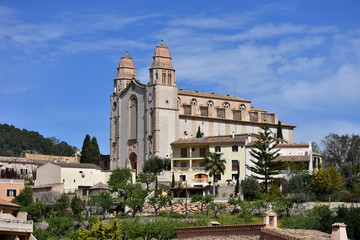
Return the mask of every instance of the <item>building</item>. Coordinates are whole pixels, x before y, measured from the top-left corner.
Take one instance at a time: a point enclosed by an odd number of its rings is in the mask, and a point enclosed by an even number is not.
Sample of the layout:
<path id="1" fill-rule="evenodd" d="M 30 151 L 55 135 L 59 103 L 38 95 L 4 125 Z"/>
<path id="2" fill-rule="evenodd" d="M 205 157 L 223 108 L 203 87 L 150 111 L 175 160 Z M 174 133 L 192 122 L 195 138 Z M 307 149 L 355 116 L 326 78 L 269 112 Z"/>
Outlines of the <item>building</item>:
<path id="1" fill-rule="evenodd" d="M 0 198 L 0 240 L 13 240 L 17 239 L 22 240 L 37 240 L 32 234 L 33 230 L 33 220 L 27 220 L 27 212 L 20 212 L 20 206 L 16 204 L 6 201 Z"/>
<path id="2" fill-rule="evenodd" d="M 174 142 L 179 139 L 184 139 L 194 137 L 199 127 L 205 136 L 215 136 L 259 133 L 262 123 L 266 121 L 270 129 L 275 133 L 278 121 L 278 114 L 251 106 L 251 101 L 234 96 L 183 90 L 178 88 L 176 81 L 175 69 L 172 64 L 172 59 L 168 48 L 162 41 L 155 49 L 152 63 L 149 69 L 149 79 L 143 84 L 137 77 L 134 62 L 127 52 L 120 60 L 117 70 L 117 74 L 114 80 L 114 91 L 110 97 L 110 170 L 119 167 L 126 167 L 131 169 L 136 173 L 141 171 L 144 160 L 155 155 L 162 157 L 172 157 L 170 143 Z M 286 141 L 290 143 L 294 141 L 293 125 L 282 123 L 283 135 Z"/>
<path id="3" fill-rule="evenodd" d="M 23 179 L 5 179 L 1 178 L 0 181 L 0 199 L 2 199 L 8 201 L 12 201 L 15 197 L 19 195 L 19 194 L 25 186 L 24 181 Z"/>
<path id="4" fill-rule="evenodd" d="M 233 185 L 238 177 L 238 169 L 239 171 L 239 179 L 242 180 L 246 177 L 254 174 L 246 168 L 246 165 L 252 165 L 250 152 L 254 149 L 254 144 L 257 139 L 258 134 L 240 134 L 238 135 L 212 136 L 197 138 L 179 139 L 171 143 L 172 151 L 171 168 L 176 180 L 180 180 L 187 183 L 189 187 L 208 186 L 213 180 L 205 170 L 205 157 L 207 157 L 209 152 L 214 152 L 221 153 L 221 158 L 227 161 L 224 174 L 215 176 L 216 183 L 220 185 Z M 290 165 L 310 171 L 318 167 L 322 160 L 322 155 L 312 152 L 312 142 L 307 143 L 284 143 L 278 144 L 275 150 L 279 150 L 280 155 L 275 161 L 286 163 L 291 163 Z M 288 179 L 290 175 L 288 170 L 284 169 L 278 177 Z"/>
<path id="5" fill-rule="evenodd" d="M 102 171 L 101 168 L 94 164 L 74 163 L 57 162 L 49 163 L 37 168 L 35 186 L 40 186 L 52 184 L 56 184 L 63 183 L 64 193 L 75 193 L 76 190 L 83 187 L 91 187 L 100 182 L 107 182 L 111 173 L 112 172 L 106 171 Z"/>
<path id="6" fill-rule="evenodd" d="M 176 140 L 171 144 L 172 148 L 172 170 L 174 173 L 175 179 L 186 181 L 192 187 L 209 185 L 214 179 L 209 177 L 208 172 L 205 172 L 205 157 L 207 157 L 209 152 L 213 152 L 222 153 L 221 158 L 226 160 L 226 164 L 225 173 L 222 175 L 215 175 L 215 178 L 218 183 L 225 184 L 233 184 L 238 177 L 238 169 L 240 174 L 240 180 L 245 179 L 245 168 L 246 160 L 245 147 L 247 142 L 251 141 L 251 136 L 245 135 L 230 135 L 226 136 L 217 136 Z"/>

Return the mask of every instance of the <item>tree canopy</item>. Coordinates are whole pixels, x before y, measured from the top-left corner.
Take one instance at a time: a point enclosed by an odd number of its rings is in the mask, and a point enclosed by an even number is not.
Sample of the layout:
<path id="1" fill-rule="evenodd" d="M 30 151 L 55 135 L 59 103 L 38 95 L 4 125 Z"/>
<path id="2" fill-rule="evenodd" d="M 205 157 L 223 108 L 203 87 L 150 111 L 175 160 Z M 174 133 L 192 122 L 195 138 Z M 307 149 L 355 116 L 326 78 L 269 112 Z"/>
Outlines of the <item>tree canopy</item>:
<path id="1" fill-rule="evenodd" d="M 209 176 L 212 177 L 213 175 L 213 194 L 215 194 L 215 175 L 222 174 L 224 174 L 226 166 L 226 160 L 222 159 L 222 153 L 213 152 L 215 153 L 210 152 L 209 153 L 208 157 L 205 158 L 205 171 L 209 172 Z"/>
<path id="2" fill-rule="evenodd" d="M 94 137 L 91 139 L 89 134 L 87 134 L 84 139 L 82 148 L 80 162 L 83 163 L 90 163 L 94 164 L 99 165 L 100 157 L 100 153 L 96 137 Z"/>
<path id="3" fill-rule="evenodd" d="M 269 186 L 273 180 L 275 175 L 280 173 L 279 167 L 277 163 L 273 161 L 281 154 L 278 153 L 279 149 L 275 150 L 277 145 L 275 139 L 271 135 L 271 131 L 265 123 L 262 127 L 263 132 L 259 132 L 259 136 L 257 137 L 257 141 L 255 142 L 254 147 L 250 152 L 250 154 L 253 159 L 250 159 L 250 162 L 254 165 L 247 165 L 246 168 L 253 172 L 251 176 L 259 180 L 262 180 L 263 190 L 268 193 Z"/>
<path id="4" fill-rule="evenodd" d="M 29 131 L 25 129 L 19 129 L 12 125 L 4 124 L 0 124 L 0 155 L 5 156 L 21 156 L 22 152 L 29 151 L 47 155 L 51 155 L 70 156 L 75 153 L 77 147 L 70 146 L 65 142 L 55 138 L 56 137 L 46 138 L 35 131 Z"/>
<path id="5" fill-rule="evenodd" d="M 157 156 L 154 156 L 144 161 L 143 170 L 143 172 L 153 173 L 157 175 L 164 170 L 170 170 L 171 168 L 171 163 L 170 159 L 166 158 L 162 158 Z"/>

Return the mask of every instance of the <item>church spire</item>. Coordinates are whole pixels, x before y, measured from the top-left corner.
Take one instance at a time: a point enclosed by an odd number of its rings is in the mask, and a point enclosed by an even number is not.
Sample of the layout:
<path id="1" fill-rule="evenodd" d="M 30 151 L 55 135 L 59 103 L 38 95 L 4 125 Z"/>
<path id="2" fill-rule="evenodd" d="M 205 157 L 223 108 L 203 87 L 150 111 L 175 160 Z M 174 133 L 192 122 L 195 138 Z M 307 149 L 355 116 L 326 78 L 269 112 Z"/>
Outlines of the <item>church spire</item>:
<path id="1" fill-rule="evenodd" d="M 129 55 L 127 50 L 126 49 L 125 56 L 122 56 L 119 62 L 117 70 L 117 74 L 114 80 L 114 92 L 117 93 L 124 89 L 131 81 L 134 78 L 136 78 L 136 69 L 132 59 Z"/>
<path id="2" fill-rule="evenodd" d="M 156 84 L 167 85 L 176 86 L 175 81 L 175 70 L 172 65 L 172 59 L 169 51 L 167 46 L 164 43 L 162 39 L 160 43 L 156 48 L 153 57 L 153 61 L 151 66 L 149 70 L 150 70 L 150 84 Z"/>

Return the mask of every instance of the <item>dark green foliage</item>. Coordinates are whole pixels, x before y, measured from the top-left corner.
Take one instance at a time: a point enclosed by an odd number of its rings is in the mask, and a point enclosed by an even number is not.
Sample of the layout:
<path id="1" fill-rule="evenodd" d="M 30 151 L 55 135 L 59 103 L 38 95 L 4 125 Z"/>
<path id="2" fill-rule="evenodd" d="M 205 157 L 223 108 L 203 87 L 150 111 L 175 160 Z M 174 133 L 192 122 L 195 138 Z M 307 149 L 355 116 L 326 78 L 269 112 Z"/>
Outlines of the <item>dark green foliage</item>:
<path id="1" fill-rule="evenodd" d="M 109 186 L 112 190 L 117 192 L 119 198 L 123 198 L 125 200 L 129 197 L 130 197 L 132 192 L 133 186 L 133 184 L 131 184 L 131 179 L 132 175 L 131 174 L 131 170 L 126 168 L 118 168 L 114 170 L 113 170 L 110 176 L 108 183 Z"/>
<path id="2" fill-rule="evenodd" d="M 53 209 L 55 214 L 55 215 L 59 216 L 63 216 L 66 211 L 69 207 L 70 205 L 70 201 L 67 195 L 63 194 L 62 194 L 58 200 L 56 202 Z"/>
<path id="3" fill-rule="evenodd" d="M 240 191 L 240 167 L 238 167 L 237 173 L 237 177 L 235 186 L 234 193 L 235 197 L 238 196 L 238 195 Z"/>
<path id="4" fill-rule="evenodd" d="M 102 192 L 97 195 L 91 195 L 91 200 L 90 200 L 92 204 L 98 207 L 102 210 L 103 217 L 105 218 L 106 214 L 112 205 L 113 204 L 113 200 L 109 192 Z"/>
<path id="5" fill-rule="evenodd" d="M 261 189 L 260 186 L 259 182 L 254 178 L 250 177 L 248 177 L 241 181 L 241 191 L 245 200 L 251 201 L 256 199 L 257 196 Z"/>
<path id="6" fill-rule="evenodd" d="M 308 211 L 305 215 L 295 216 L 283 218 L 282 225 L 283 228 L 304 229 L 309 229 L 318 230 L 324 232 L 331 233 L 332 225 L 335 221 L 334 217 L 331 211 L 328 206 L 318 206 Z"/>
<path id="7" fill-rule="evenodd" d="M 23 207 L 22 206 L 21 211 L 27 212 L 30 216 L 31 219 L 35 221 L 43 217 L 45 213 L 46 206 L 45 205 L 42 201 L 32 202 L 29 206 L 25 207 Z"/>
<path id="8" fill-rule="evenodd" d="M 75 216 L 79 216 L 83 210 L 84 210 L 85 206 L 82 200 L 76 196 L 71 200 L 70 206 L 72 211 Z"/>
<path id="9" fill-rule="evenodd" d="M 90 135 L 87 134 L 84 139 L 82 148 L 80 162 L 83 163 L 90 163 L 94 164 L 99 165 L 100 155 L 100 153 L 96 137 L 90 138 Z"/>
<path id="10" fill-rule="evenodd" d="M 59 140 L 54 137 L 50 138 L 46 138 L 37 132 L 33 131 L 29 131 L 25 129 L 18 129 L 12 125 L 4 124 L 0 124 L 0 156 L 20 156 L 24 151 L 29 150 L 37 153 L 49 155 L 53 155 L 70 156 L 75 153 L 76 149 L 75 147 L 70 146 L 65 142 Z"/>
<path id="11" fill-rule="evenodd" d="M 222 159 L 222 153 L 213 152 L 215 153 L 210 152 L 209 153 L 208 157 L 205 158 L 205 172 L 206 170 L 211 178 L 213 175 L 213 193 L 215 196 L 215 175 L 220 174 L 224 174 L 226 166 L 226 160 Z"/>
<path id="12" fill-rule="evenodd" d="M 50 238 L 52 235 L 49 231 L 41 229 L 42 228 L 35 228 L 33 232 L 33 234 L 37 240 L 46 240 L 50 239 Z"/>
<path id="13" fill-rule="evenodd" d="M 33 191 L 31 187 L 26 186 L 20 193 L 18 196 L 16 196 L 12 202 L 18 204 L 23 207 L 27 207 L 31 205 L 33 201 L 32 195 L 33 197 Z"/>
<path id="14" fill-rule="evenodd" d="M 283 186 L 283 193 L 287 194 L 290 193 L 299 193 L 304 192 L 304 183 L 302 177 L 296 175 L 291 178 L 290 178 L 288 182 L 286 182 Z"/>
<path id="15" fill-rule="evenodd" d="M 143 168 L 143 172 L 147 172 L 156 174 L 157 175 L 164 170 L 170 170 L 171 168 L 171 163 L 170 159 L 158 157 L 159 156 L 155 156 L 148 159 L 144 162 Z"/>
<path id="16" fill-rule="evenodd" d="M 121 227 L 123 239 L 141 239 L 145 240 L 158 239 L 166 240 L 167 239 L 176 239 L 176 235 L 174 231 L 174 227 L 191 227 L 195 226 L 204 225 L 204 223 L 199 220 L 195 222 L 190 222 L 176 219 L 162 218 L 157 220 L 145 222 L 140 222 L 138 218 L 133 219 L 128 219 L 121 222 Z"/>
<path id="17" fill-rule="evenodd" d="M 324 154 L 324 160 L 325 166 L 329 166 L 334 163 L 337 168 L 341 168 L 344 163 L 350 163 L 354 167 L 360 164 L 360 135 L 356 135 L 354 134 L 350 135 L 346 134 L 344 135 L 340 135 L 332 133 L 322 139 L 322 144 L 324 147 L 323 156 Z M 356 174 L 360 172 L 353 172 Z"/>
<path id="18" fill-rule="evenodd" d="M 57 236 L 61 236 L 62 235 L 73 225 L 73 221 L 71 218 L 65 217 L 52 217 L 48 219 L 47 220 L 49 224 L 48 231 L 53 234 Z"/>
<path id="19" fill-rule="evenodd" d="M 283 139 L 282 127 L 281 122 L 282 121 L 278 121 L 277 130 L 277 138 L 279 139 Z"/>
<path id="20" fill-rule="evenodd" d="M 254 145 L 254 149 L 250 150 L 250 154 L 253 159 L 250 160 L 253 165 L 246 165 L 247 170 L 248 169 L 255 174 L 251 175 L 257 179 L 262 180 L 262 186 L 264 191 L 268 192 L 270 185 L 274 179 L 274 176 L 280 173 L 279 164 L 273 161 L 281 154 L 278 153 L 279 149 L 275 150 L 277 145 L 274 138 L 271 135 L 271 131 L 265 123 L 262 127 L 263 132 L 259 132 L 259 136 L 256 141 Z"/>
<path id="21" fill-rule="evenodd" d="M 348 208 L 341 206 L 337 209 L 335 220 L 336 218 L 336 222 L 342 222 L 346 224 L 347 224 L 347 234 L 349 239 L 360 240 L 360 207 L 356 207 L 350 206 L 352 207 Z"/>
<path id="22" fill-rule="evenodd" d="M 196 134 L 196 138 L 200 138 L 203 137 L 204 134 L 201 132 L 200 126 L 198 126 L 198 129 Z"/>
<path id="23" fill-rule="evenodd" d="M 125 204 L 132 209 L 132 216 L 135 217 L 136 213 L 140 211 L 142 211 L 148 191 L 141 189 L 140 185 L 139 187 L 135 188 L 132 195 L 125 201 Z"/>
<path id="24" fill-rule="evenodd" d="M 160 195 L 162 196 L 154 197 L 152 197 L 148 199 L 148 202 L 152 207 L 154 209 L 155 215 L 157 215 L 160 208 L 167 205 L 168 201 L 168 198 L 164 196 Z"/>
<path id="25" fill-rule="evenodd" d="M 157 176 L 153 173 L 145 172 L 141 173 L 139 173 L 137 181 L 143 183 L 145 183 L 147 188 L 147 191 L 149 191 L 149 185 L 155 181 L 156 177 Z"/>
<path id="26" fill-rule="evenodd" d="M 173 171 L 172 176 L 172 178 L 171 187 L 174 188 L 176 184 L 174 173 Z"/>

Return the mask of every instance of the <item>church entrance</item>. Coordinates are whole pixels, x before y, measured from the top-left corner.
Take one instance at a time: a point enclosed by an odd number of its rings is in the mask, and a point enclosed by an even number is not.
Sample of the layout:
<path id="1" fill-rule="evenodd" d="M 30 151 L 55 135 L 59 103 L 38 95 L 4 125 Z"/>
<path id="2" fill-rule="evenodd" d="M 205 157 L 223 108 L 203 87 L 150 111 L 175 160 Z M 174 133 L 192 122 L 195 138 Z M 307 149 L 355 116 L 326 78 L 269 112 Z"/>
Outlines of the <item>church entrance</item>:
<path id="1" fill-rule="evenodd" d="M 129 157 L 130 161 L 130 164 L 131 170 L 135 172 L 136 174 L 137 172 L 137 155 L 133 152 L 132 152 Z"/>

